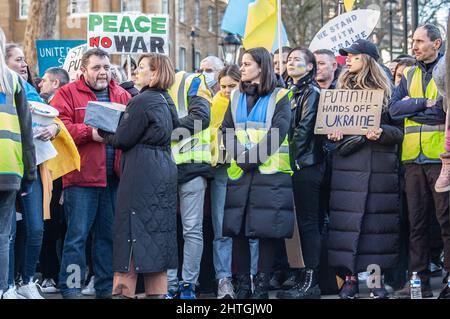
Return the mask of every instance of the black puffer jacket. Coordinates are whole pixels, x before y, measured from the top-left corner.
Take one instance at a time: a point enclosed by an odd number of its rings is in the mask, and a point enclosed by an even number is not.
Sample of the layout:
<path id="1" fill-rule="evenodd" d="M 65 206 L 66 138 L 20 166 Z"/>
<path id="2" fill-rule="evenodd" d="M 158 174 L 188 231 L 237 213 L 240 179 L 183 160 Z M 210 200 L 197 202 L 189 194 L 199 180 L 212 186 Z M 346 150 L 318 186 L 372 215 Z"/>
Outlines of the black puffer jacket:
<path id="1" fill-rule="evenodd" d="M 354 274 L 365 270 L 369 264 L 378 264 L 383 270 L 397 266 L 399 255 L 400 198 L 399 167 L 400 163 L 398 153 L 399 146 L 403 138 L 403 132 L 390 124 L 388 113 L 383 113 L 381 126 L 383 133 L 377 141 L 367 141 L 353 153 L 346 156 L 339 155 L 339 149 L 333 157 L 330 202 L 330 218 L 328 242 L 328 255 L 330 266 L 346 267 Z"/>
<path id="2" fill-rule="evenodd" d="M 273 138 L 278 139 L 274 142 L 278 147 L 282 142 L 288 131 L 290 118 L 289 103 L 289 96 L 287 95 L 277 102 L 270 128 L 265 138 L 258 144 L 246 152 L 245 161 L 238 164 L 244 171 L 243 176 L 236 180 L 228 179 L 223 224 L 223 235 L 233 237 L 243 234 L 248 237 L 267 238 L 288 238 L 292 236 L 294 227 L 294 216 L 292 192 L 292 183 L 290 174 L 280 173 L 267 175 L 259 173 L 258 166 L 266 160 L 261 158 L 256 154 L 263 154 L 259 150 L 261 146 L 270 151 L 270 155 L 278 149 L 271 148 Z M 236 134 L 229 134 L 235 129 L 230 106 L 226 112 L 222 126 L 222 130 L 225 146 L 233 146 L 237 150 L 237 144 Z M 244 85 L 247 101 L 247 110 L 249 114 L 259 99 L 257 92 L 257 85 Z M 279 136 L 272 136 L 272 129 L 278 129 Z M 234 154 L 236 160 L 239 152 L 228 151 L 229 154 Z M 257 163 L 251 160 L 257 158 Z M 235 142 L 226 142 L 231 140 Z"/>
<path id="3" fill-rule="evenodd" d="M 316 120 L 318 107 L 320 96 L 320 89 L 314 82 L 312 76 L 309 74 L 295 85 L 290 82 L 290 88 L 294 95 L 291 104 L 292 115 L 289 133 L 289 147 L 291 166 L 293 170 L 298 170 L 305 167 L 321 163 L 324 157 L 323 150 L 323 137 L 320 135 L 314 135 L 314 128 Z"/>

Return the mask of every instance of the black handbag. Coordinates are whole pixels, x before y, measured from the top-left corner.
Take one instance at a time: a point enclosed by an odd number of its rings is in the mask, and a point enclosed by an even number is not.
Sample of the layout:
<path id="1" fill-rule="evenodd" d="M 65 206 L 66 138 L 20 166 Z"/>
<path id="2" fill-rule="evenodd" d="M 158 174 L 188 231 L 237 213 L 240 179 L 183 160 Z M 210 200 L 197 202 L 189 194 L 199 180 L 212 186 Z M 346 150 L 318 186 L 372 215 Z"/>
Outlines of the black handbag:
<path id="1" fill-rule="evenodd" d="M 342 141 L 341 140 L 337 146 L 337 151 L 340 156 L 347 156 L 352 154 L 357 151 L 366 143 L 367 139 L 362 135 L 352 135 L 350 136 L 346 136 Z"/>

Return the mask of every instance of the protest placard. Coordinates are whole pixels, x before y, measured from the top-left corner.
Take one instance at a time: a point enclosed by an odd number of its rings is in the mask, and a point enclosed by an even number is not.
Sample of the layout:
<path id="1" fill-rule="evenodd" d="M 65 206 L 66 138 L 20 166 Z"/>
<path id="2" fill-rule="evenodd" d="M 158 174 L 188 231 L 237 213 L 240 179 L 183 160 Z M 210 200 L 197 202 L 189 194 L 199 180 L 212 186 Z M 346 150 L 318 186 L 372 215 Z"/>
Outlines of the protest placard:
<path id="1" fill-rule="evenodd" d="M 77 76 L 80 71 L 81 61 L 83 53 L 87 50 L 87 46 L 88 45 L 84 44 L 69 50 L 65 61 L 63 67 L 69 74 L 70 80 L 72 82 L 76 80 Z"/>
<path id="2" fill-rule="evenodd" d="M 356 10 L 342 14 L 334 18 L 324 25 L 315 36 L 310 44 L 309 49 L 313 52 L 319 49 L 330 49 L 335 55 L 339 55 L 339 49 L 349 47 L 353 43 L 360 39 L 367 39 L 374 29 L 378 22 L 380 15 L 380 11 L 367 9 L 363 9 L 359 10 Z"/>
<path id="3" fill-rule="evenodd" d="M 42 77 L 47 69 L 51 67 L 63 67 L 64 62 L 69 51 L 71 49 L 75 47 L 86 43 L 86 40 L 36 40 L 36 44 L 37 56 L 39 71 L 39 76 Z"/>
<path id="4" fill-rule="evenodd" d="M 383 90 L 322 90 L 321 92 L 314 134 L 326 134 L 339 131 L 346 135 L 365 135 L 368 130 L 379 128 L 384 94 Z"/>
<path id="5" fill-rule="evenodd" d="M 163 14 L 159 15 L 133 14 L 103 13 L 90 13 L 88 17 L 87 37 L 89 48 L 100 48 L 111 54 L 139 54 L 151 52 L 155 52 L 168 55 L 169 17 Z"/>

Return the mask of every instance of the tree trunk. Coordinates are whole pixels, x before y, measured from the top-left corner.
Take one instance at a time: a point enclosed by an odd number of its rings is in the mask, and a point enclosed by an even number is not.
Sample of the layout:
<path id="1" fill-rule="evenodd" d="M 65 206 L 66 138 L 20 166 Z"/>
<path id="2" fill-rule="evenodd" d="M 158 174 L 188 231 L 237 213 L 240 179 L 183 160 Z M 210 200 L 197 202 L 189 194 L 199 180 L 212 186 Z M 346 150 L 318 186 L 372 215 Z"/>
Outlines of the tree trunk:
<path id="1" fill-rule="evenodd" d="M 24 41 L 24 53 L 31 71 L 33 75 L 37 73 L 37 58 L 35 41 L 41 39 L 50 39 L 54 38 L 56 24 L 57 6 L 57 0 L 31 0 L 27 20 Z"/>

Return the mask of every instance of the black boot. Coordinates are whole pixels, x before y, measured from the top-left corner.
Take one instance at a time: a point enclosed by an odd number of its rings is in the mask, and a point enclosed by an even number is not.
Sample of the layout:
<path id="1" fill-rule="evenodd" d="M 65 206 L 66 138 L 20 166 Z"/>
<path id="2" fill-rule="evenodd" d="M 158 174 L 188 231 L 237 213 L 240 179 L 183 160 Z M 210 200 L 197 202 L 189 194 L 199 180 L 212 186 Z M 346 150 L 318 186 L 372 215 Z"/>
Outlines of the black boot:
<path id="1" fill-rule="evenodd" d="M 250 275 L 248 274 L 239 274 L 241 275 L 237 275 L 236 279 L 237 281 L 235 297 L 237 299 L 249 299 L 252 293 L 251 288 L 251 284 Z"/>
<path id="2" fill-rule="evenodd" d="M 268 296 L 269 289 L 270 275 L 269 273 L 265 273 L 259 272 L 256 276 L 254 280 L 255 289 L 253 293 L 250 298 L 251 299 L 269 299 L 269 294 Z"/>
<path id="3" fill-rule="evenodd" d="M 277 294 L 277 298 L 282 299 L 320 299 L 321 292 L 318 283 L 318 277 L 317 270 L 306 268 L 303 272 L 302 280 L 291 289 L 286 291 L 281 291 Z"/>

